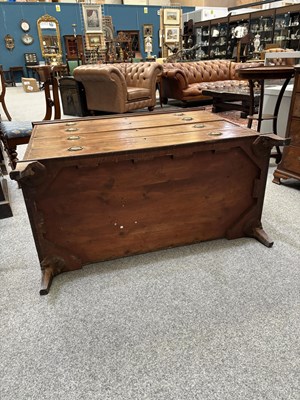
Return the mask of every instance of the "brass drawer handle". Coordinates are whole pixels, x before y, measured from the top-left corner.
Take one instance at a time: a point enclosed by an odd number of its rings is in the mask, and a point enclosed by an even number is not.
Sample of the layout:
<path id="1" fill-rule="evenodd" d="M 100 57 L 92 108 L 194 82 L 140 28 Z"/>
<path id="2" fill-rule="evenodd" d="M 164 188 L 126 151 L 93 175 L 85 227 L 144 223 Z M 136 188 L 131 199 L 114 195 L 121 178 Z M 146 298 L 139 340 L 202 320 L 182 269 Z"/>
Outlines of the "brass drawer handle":
<path id="1" fill-rule="evenodd" d="M 73 132 L 78 131 L 78 128 L 69 128 L 65 130 L 68 132 Z"/>
<path id="2" fill-rule="evenodd" d="M 83 150 L 83 147 L 79 146 L 73 146 L 69 148 L 68 147 L 68 151 L 79 151 Z"/>
<path id="3" fill-rule="evenodd" d="M 74 136 L 70 136 L 66 139 L 69 140 L 76 140 L 80 139 L 80 136 L 78 136 L 72 135 Z"/>
<path id="4" fill-rule="evenodd" d="M 69 126 L 76 125 L 76 122 L 70 122 L 66 123 L 66 126 Z"/>
<path id="5" fill-rule="evenodd" d="M 213 132 L 209 132 L 208 135 L 211 136 L 220 136 L 224 133 L 220 132 L 214 131 Z"/>
<path id="6" fill-rule="evenodd" d="M 203 124 L 197 124 L 192 127 L 196 128 L 203 128 L 206 126 Z"/>

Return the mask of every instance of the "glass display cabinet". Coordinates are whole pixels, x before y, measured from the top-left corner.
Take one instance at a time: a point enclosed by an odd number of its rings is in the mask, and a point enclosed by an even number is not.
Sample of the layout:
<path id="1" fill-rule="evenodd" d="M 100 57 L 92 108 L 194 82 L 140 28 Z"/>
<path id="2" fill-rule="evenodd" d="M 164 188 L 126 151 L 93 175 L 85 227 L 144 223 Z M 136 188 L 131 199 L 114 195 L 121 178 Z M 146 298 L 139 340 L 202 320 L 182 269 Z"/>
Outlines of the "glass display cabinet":
<path id="1" fill-rule="evenodd" d="M 199 59 L 208 59 L 209 57 L 210 32 L 210 21 L 201 21 L 203 22 L 199 22 L 195 23 L 195 33 L 196 43 L 200 46 L 196 53 L 196 58 Z"/>
<path id="2" fill-rule="evenodd" d="M 209 55 L 210 59 L 218 58 L 219 59 L 225 59 L 227 52 L 227 40 L 228 22 L 228 18 L 228 17 L 211 20 L 210 31 L 210 40 Z"/>
<path id="3" fill-rule="evenodd" d="M 264 11 L 260 11 L 255 13 L 251 13 L 250 28 L 250 32 L 252 36 L 253 40 L 251 41 L 250 48 L 250 53 L 254 54 L 255 50 L 253 41 L 256 36 L 259 41 L 259 45 L 256 53 L 261 53 L 265 49 L 267 44 L 272 42 L 273 32 L 274 18 L 274 14 L 271 14 L 269 9 Z"/>
<path id="4" fill-rule="evenodd" d="M 196 22 L 194 22 L 194 34 L 196 43 L 200 46 L 196 53 L 197 59 L 220 59 L 224 58 L 239 61 L 245 62 L 252 59 L 260 59 L 263 51 L 272 47 L 280 47 L 286 49 L 300 50 L 300 4 L 286 6 L 277 8 L 261 10 L 250 13 L 246 13 L 234 15 L 229 14 L 228 16 L 216 19 Z"/>
<path id="5" fill-rule="evenodd" d="M 295 50 L 299 50 L 300 32 L 300 21 L 299 17 L 300 5 L 296 6 L 284 7 L 276 9 L 274 25 L 274 43 L 278 44 L 278 47 L 286 48 Z"/>
<path id="6" fill-rule="evenodd" d="M 243 43 L 243 48 L 241 48 L 240 43 L 240 39 L 246 37 L 249 33 L 249 26 L 250 14 L 242 14 L 234 15 L 229 17 L 228 30 L 228 38 L 227 51 L 226 58 L 240 61 L 240 55 L 244 53 L 248 47 L 248 43 Z M 250 38 L 249 43 L 250 45 Z"/>

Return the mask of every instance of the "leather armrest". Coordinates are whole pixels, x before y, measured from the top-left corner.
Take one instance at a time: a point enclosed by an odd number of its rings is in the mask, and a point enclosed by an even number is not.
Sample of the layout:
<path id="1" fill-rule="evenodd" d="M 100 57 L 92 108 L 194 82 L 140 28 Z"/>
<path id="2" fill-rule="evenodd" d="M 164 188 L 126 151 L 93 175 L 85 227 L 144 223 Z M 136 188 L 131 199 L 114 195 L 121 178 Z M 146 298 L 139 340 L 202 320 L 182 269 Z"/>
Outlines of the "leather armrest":
<path id="1" fill-rule="evenodd" d="M 173 80 L 177 81 L 177 84 L 183 89 L 187 88 L 188 86 L 188 81 L 186 76 L 182 70 L 178 69 L 172 69 L 168 70 L 164 70 L 162 76 L 162 77 L 167 79 L 169 80 Z"/>
<path id="2" fill-rule="evenodd" d="M 85 89 L 87 104 L 89 110 L 106 110 L 106 103 L 110 103 L 114 104 L 115 109 L 119 110 L 123 109 L 127 99 L 127 86 L 123 72 L 118 68 L 112 65 L 105 65 L 86 65 L 75 68 L 73 73 L 75 80 L 82 82 Z"/>
<path id="3" fill-rule="evenodd" d="M 97 83 L 104 82 L 110 82 L 118 87 L 118 92 L 123 94 L 125 100 L 127 96 L 127 87 L 126 83 L 125 78 L 121 71 L 117 68 L 112 65 L 102 64 L 96 66 L 94 65 L 86 65 L 75 68 L 73 73 L 75 80 L 82 82 L 85 87 L 90 84 L 94 85 L 94 88 L 96 92 Z"/>

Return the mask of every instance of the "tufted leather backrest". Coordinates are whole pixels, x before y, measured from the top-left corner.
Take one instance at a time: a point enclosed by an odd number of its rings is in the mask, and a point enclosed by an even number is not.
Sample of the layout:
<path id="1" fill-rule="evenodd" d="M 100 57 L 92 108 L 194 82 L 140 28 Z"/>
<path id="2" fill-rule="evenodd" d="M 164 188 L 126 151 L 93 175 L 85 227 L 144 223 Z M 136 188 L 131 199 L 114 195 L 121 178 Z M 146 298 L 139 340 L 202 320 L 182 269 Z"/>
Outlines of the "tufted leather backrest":
<path id="1" fill-rule="evenodd" d="M 164 69 L 181 69 L 184 73 L 186 77 L 189 84 L 199 82 L 219 81 L 224 80 L 230 79 L 230 60 L 209 60 L 207 61 L 175 63 L 169 63 L 163 64 Z"/>
<path id="2" fill-rule="evenodd" d="M 162 72 L 162 68 L 161 64 L 154 62 L 142 62 L 138 63 L 117 63 L 112 65 L 121 71 L 124 77 L 126 82 L 126 86 L 133 87 L 148 88 L 151 80 L 152 82 L 152 78 L 156 84 L 156 79 L 158 74 Z"/>
<path id="3" fill-rule="evenodd" d="M 149 87 L 150 81 L 154 79 L 156 85 L 156 79 L 158 74 L 162 72 L 162 68 L 161 64 L 154 62 L 142 62 L 140 63 L 133 63 L 127 64 L 126 71 L 126 75 L 125 77 L 127 85 L 133 87 L 145 87 L 143 88 Z"/>
<path id="4" fill-rule="evenodd" d="M 264 64 L 261 62 L 243 63 L 235 62 L 231 62 L 230 65 L 230 79 L 233 80 L 238 80 L 240 79 L 237 73 L 238 70 L 244 68 L 249 68 L 261 66 Z"/>

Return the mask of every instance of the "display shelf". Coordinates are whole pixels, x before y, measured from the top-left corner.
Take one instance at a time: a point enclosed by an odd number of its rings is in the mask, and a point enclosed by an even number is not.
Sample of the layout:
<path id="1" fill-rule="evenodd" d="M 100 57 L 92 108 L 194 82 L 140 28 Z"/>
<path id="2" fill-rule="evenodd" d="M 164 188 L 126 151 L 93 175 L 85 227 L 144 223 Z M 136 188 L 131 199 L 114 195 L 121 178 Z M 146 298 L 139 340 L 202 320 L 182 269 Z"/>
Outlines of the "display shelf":
<path id="1" fill-rule="evenodd" d="M 219 18 L 211 21 L 210 30 L 210 45 L 209 54 L 210 58 L 226 58 L 227 39 L 228 23 L 228 17 L 223 18 Z"/>
<path id="2" fill-rule="evenodd" d="M 256 55 L 269 47 L 274 46 L 296 50 L 300 50 L 300 4 L 297 4 L 288 6 L 235 15 L 230 14 L 226 17 L 205 21 L 195 22 L 194 26 L 195 42 L 201 46 L 197 53 L 197 59 L 210 58 L 223 58 L 237 60 L 237 46 L 239 38 L 247 36 L 242 52 L 247 54 L 241 58 L 243 62 L 253 58 L 254 52 L 254 46 L 253 42 L 256 34 L 260 35 L 260 43 L 259 50 Z M 244 50 L 247 45 L 247 51 Z M 223 27 L 224 32 L 221 31 Z M 219 34 L 216 34 L 218 30 Z"/>

